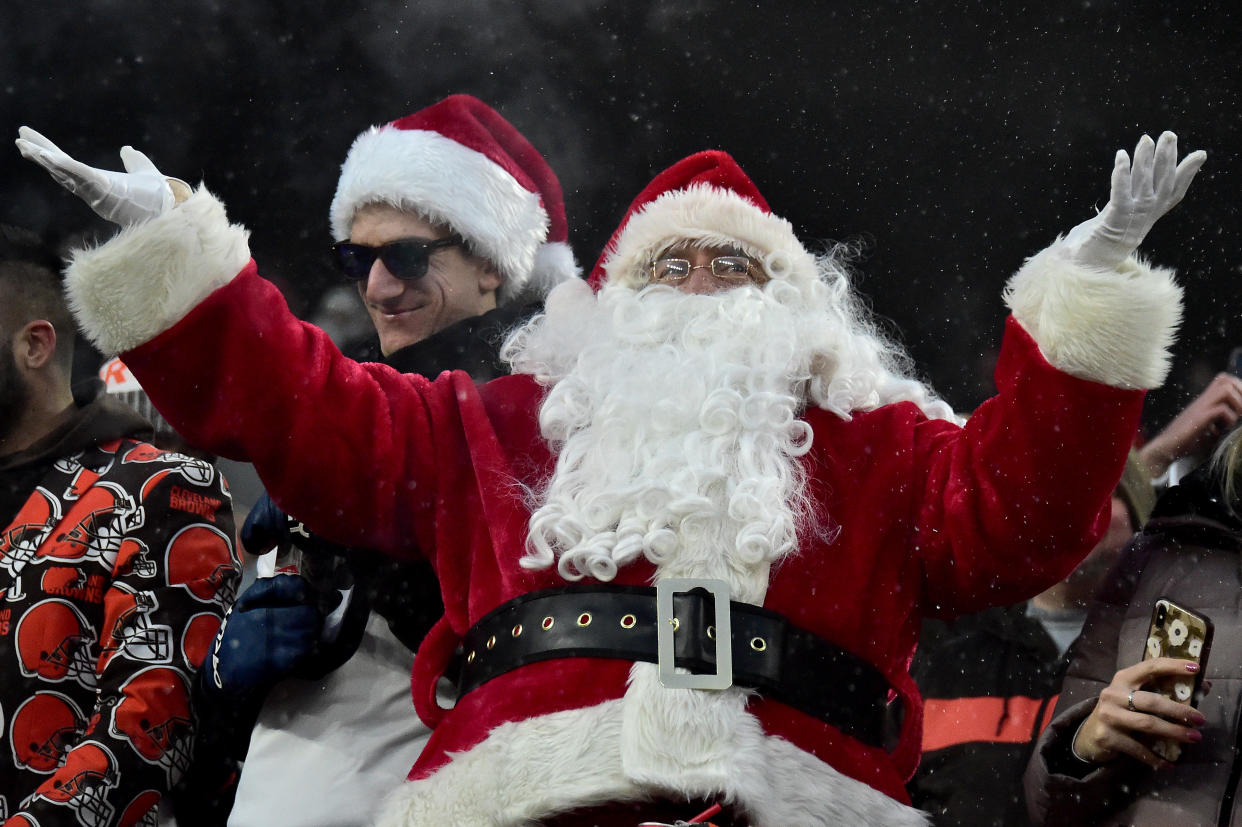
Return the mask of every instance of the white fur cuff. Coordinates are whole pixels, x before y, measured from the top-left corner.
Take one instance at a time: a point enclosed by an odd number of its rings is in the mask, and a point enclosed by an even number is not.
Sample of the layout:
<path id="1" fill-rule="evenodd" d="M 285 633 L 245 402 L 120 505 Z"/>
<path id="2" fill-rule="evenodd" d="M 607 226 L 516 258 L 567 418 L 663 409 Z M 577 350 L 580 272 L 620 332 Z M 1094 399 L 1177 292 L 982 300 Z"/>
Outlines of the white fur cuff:
<path id="1" fill-rule="evenodd" d="M 173 326 L 207 296 L 230 281 L 249 261 L 248 233 L 242 226 L 229 225 L 223 204 L 201 186 L 189 199 L 155 219 L 122 230 L 116 237 L 98 248 L 76 251 L 66 272 L 66 288 L 69 304 L 84 334 L 106 355 L 132 349 Z"/>
<path id="2" fill-rule="evenodd" d="M 1172 270 L 1152 267 L 1133 256 L 1114 272 L 1086 268 L 1072 261 L 1063 243 L 1059 240 L 1027 261 L 1007 284 L 1003 297 L 1019 323 L 1029 332 L 1050 364 L 1069 374 L 1116 387 L 1148 389 L 1162 385 L 1169 368 L 1169 354 L 1182 313 L 1182 289 L 1175 283 Z"/>

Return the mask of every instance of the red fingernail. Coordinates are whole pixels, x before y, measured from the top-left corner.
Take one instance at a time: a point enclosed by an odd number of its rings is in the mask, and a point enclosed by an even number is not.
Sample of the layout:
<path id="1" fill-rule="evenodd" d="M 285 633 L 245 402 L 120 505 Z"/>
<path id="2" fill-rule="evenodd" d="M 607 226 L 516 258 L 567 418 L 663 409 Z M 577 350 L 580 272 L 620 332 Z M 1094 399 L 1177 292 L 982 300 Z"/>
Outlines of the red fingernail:
<path id="1" fill-rule="evenodd" d="M 1195 673 L 1199 671 L 1199 665 L 1196 663 L 1186 663 L 1185 666 L 1186 671 L 1191 673 Z"/>
<path id="2" fill-rule="evenodd" d="M 1201 727 L 1205 724 L 1207 719 L 1203 714 L 1195 712 L 1188 717 L 1191 724 L 1197 727 Z"/>
<path id="3" fill-rule="evenodd" d="M 1203 736 L 1201 732 L 1196 729 L 1191 729 L 1186 732 L 1186 739 L 1191 742 L 1198 742 L 1202 740 Z"/>

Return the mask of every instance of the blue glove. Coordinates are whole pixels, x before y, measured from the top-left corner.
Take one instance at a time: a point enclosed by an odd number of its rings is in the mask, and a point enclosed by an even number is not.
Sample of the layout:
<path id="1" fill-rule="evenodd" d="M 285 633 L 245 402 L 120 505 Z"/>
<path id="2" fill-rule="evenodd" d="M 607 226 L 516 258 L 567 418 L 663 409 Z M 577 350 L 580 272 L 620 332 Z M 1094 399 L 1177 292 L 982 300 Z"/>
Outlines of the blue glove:
<path id="1" fill-rule="evenodd" d="M 314 594 L 302 577 L 293 574 L 260 579 L 244 592 L 226 614 L 204 665 L 205 684 L 213 692 L 235 696 L 241 696 L 267 690 L 276 681 L 294 671 L 315 652 L 322 625 L 322 615 L 314 604 Z"/>
<path id="2" fill-rule="evenodd" d="M 262 555 L 283 542 L 289 542 L 288 517 L 271 499 L 265 491 L 252 508 L 244 521 L 240 537 L 245 550 L 255 556 Z"/>
<path id="3" fill-rule="evenodd" d="M 277 548 L 284 550 L 291 546 L 320 555 L 342 556 L 348 553 L 347 548 L 322 539 L 311 533 L 299 519 L 287 514 L 264 492 L 252 508 L 244 522 L 240 536 L 244 548 L 252 555 L 258 556 Z"/>

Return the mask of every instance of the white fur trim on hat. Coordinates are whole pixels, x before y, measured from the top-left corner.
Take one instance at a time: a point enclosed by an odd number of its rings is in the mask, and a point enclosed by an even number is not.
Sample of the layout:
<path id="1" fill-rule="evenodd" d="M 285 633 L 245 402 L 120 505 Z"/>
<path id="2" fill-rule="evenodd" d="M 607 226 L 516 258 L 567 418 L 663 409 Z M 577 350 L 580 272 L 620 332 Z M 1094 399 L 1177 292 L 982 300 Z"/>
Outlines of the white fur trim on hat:
<path id="1" fill-rule="evenodd" d="M 377 824 L 383 827 L 447 824 L 474 827 L 507 827 L 575 808 L 614 802 L 641 800 L 654 790 L 708 797 L 715 794 L 745 806 L 761 826 L 824 827 L 831 825 L 926 825 L 925 815 L 844 774 L 785 740 L 763 734 L 754 718 L 743 712 L 729 717 L 740 729 L 729 749 L 720 749 L 696 768 L 674 768 L 670 774 L 657 774 L 659 767 L 633 767 L 623 745 L 621 700 L 498 726 L 476 747 L 454 755 L 451 761 L 429 777 L 405 783 L 388 798 Z M 663 744 L 657 739 L 648 749 L 657 749 Z M 710 785 L 701 787 L 690 775 Z"/>
<path id="2" fill-rule="evenodd" d="M 800 287 L 818 279 L 814 259 L 800 243 L 788 221 L 761 209 L 732 191 L 705 184 L 695 184 L 683 189 L 664 193 L 635 212 L 629 219 L 604 264 L 608 283 L 638 289 L 649 281 L 647 267 L 656 256 L 674 243 L 688 241 L 711 246 L 738 245 L 749 255 L 763 263 L 772 279 L 786 279 Z"/>
<path id="3" fill-rule="evenodd" d="M 1172 270 L 1151 267 L 1133 256 L 1114 271 L 1086 268 L 1073 262 L 1065 245 L 1059 240 L 1028 260 L 1007 284 L 1003 297 L 1019 323 L 1033 336 L 1048 363 L 1069 374 L 1117 387 L 1147 389 L 1162 385 L 1169 369 L 1170 351 L 1182 313 L 1182 290 L 1174 281 Z"/>
<path id="4" fill-rule="evenodd" d="M 126 228 L 101 247 L 74 252 L 65 279 L 68 302 L 85 336 L 106 356 L 131 349 L 173 326 L 216 289 L 230 282 L 250 259 L 246 229 L 229 224 L 223 204 L 201 186 L 184 202 L 152 220 Z"/>
<path id="5" fill-rule="evenodd" d="M 448 225 L 470 243 L 473 250 L 497 266 L 505 278 L 500 290 L 499 303 L 525 292 L 540 247 L 548 236 L 549 218 L 536 193 L 525 188 L 509 173 L 484 155 L 436 132 L 382 126 L 363 132 L 355 141 L 345 161 L 330 211 L 333 236 L 338 240 L 348 239 L 355 212 L 369 203 L 382 203 L 415 211 L 432 222 Z"/>
<path id="6" fill-rule="evenodd" d="M 581 278 L 581 268 L 576 262 L 570 246 L 563 242 L 549 242 L 541 245 L 537 251 L 529 282 L 525 287 L 526 295 L 543 299 L 557 285 L 569 280 Z M 510 296 L 517 297 L 517 293 L 506 293 L 503 283 L 501 290 L 502 298 L 501 303 Z"/>

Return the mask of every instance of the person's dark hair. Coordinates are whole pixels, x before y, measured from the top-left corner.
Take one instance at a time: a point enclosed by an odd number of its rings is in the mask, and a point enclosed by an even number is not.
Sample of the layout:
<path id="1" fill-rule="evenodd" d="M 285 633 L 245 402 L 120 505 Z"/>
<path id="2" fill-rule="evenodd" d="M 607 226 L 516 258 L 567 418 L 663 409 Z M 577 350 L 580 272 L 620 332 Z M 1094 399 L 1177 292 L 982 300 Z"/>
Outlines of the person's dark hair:
<path id="1" fill-rule="evenodd" d="M 65 299 L 61 274 L 62 262 L 54 247 L 32 231 L 11 225 L 0 224 L 0 327 L 6 336 L 33 320 L 42 319 L 51 323 L 57 331 L 57 360 L 67 366 L 72 358 L 75 326 Z"/>

